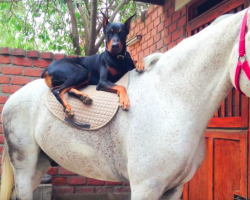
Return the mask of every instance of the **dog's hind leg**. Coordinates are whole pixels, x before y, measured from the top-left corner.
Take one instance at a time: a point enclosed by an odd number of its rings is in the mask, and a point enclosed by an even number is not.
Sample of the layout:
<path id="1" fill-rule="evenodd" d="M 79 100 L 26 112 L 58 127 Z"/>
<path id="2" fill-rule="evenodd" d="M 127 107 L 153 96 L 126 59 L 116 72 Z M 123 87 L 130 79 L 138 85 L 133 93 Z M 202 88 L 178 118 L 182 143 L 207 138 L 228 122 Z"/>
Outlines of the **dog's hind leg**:
<path id="1" fill-rule="evenodd" d="M 71 88 L 68 93 L 77 97 L 85 104 L 91 104 L 93 100 L 85 93 L 79 91 L 73 88 Z"/>

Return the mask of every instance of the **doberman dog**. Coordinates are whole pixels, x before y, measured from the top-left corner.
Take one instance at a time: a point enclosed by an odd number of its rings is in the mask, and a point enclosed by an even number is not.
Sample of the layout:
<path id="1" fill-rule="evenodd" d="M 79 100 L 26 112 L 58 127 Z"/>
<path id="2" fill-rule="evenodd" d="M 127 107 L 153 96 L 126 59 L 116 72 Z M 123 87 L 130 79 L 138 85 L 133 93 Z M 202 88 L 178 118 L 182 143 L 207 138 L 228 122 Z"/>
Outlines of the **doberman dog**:
<path id="1" fill-rule="evenodd" d="M 120 23 L 109 23 L 107 18 L 103 13 L 103 29 L 105 36 L 106 44 L 106 48 L 104 52 L 100 54 L 87 57 L 67 58 L 54 61 L 43 71 L 41 77 L 45 79 L 45 82 L 57 99 L 63 106 L 65 112 L 68 117 L 73 117 L 74 113 L 69 103 L 65 100 L 64 95 L 66 92 L 77 97 L 86 104 L 90 104 L 92 100 L 88 95 L 75 89 L 79 86 L 83 86 L 88 84 L 93 85 L 97 85 L 96 89 L 116 93 L 119 95 L 119 105 L 124 110 L 128 110 L 130 105 L 126 90 L 123 86 L 113 84 L 120 79 L 127 72 L 136 68 L 137 72 L 142 72 L 144 69 L 144 62 L 137 62 L 135 66 L 130 55 L 126 50 L 126 39 L 129 32 L 131 19 L 135 16 L 134 15 L 127 19 L 127 20 L 124 24 Z"/>

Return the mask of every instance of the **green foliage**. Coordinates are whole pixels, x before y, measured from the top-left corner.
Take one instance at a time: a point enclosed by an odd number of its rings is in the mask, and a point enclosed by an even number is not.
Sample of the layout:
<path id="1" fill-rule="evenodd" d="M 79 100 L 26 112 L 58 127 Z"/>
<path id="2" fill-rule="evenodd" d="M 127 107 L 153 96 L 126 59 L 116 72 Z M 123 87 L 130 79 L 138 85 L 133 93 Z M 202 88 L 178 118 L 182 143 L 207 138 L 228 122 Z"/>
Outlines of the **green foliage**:
<path id="1" fill-rule="evenodd" d="M 28 0 L 24 1 L 5 3 L 0 3 L 0 46 L 6 46 L 14 48 L 23 48 L 30 51 L 32 49 L 41 51 L 64 52 L 68 54 L 74 54 L 75 50 L 70 36 L 71 32 L 71 24 L 70 17 L 67 5 L 64 0 Z M 135 13 L 140 14 L 140 11 L 147 8 L 147 4 L 130 1 L 128 4 L 123 6 L 117 16 L 116 21 L 120 21 L 124 22 L 127 18 Z M 77 6 L 81 4 L 88 19 L 90 21 L 90 0 L 72 0 L 75 12 L 79 34 L 80 42 L 85 36 L 83 25 L 80 14 L 78 11 Z M 105 12 L 109 17 L 120 2 L 115 0 L 98 0 L 97 25 L 102 22 L 102 16 L 100 11 Z M 84 55 L 85 46 L 81 46 L 81 51 Z M 102 31 L 96 38 L 100 38 Z M 103 43 L 100 47 L 104 47 Z"/>

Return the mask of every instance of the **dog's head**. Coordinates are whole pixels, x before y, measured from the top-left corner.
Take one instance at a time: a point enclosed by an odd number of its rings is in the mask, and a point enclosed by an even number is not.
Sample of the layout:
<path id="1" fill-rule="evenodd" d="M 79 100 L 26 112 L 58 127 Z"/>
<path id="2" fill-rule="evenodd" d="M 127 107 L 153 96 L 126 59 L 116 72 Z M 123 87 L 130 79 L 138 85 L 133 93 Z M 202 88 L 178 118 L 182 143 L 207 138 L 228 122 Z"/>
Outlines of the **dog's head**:
<path id="1" fill-rule="evenodd" d="M 124 47 L 126 44 L 126 39 L 129 32 L 131 20 L 135 15 L 134 15 L 127 19 L 125 23 L 124 24 L 120 23 L 109 23 L 109 22 L 106 16 L 102 12 L 103 16 L 103 31 L 105 35 L 106 43 L 106 50 L 113 54 L 117 54 L 121 53 L 124 48 Z"/>

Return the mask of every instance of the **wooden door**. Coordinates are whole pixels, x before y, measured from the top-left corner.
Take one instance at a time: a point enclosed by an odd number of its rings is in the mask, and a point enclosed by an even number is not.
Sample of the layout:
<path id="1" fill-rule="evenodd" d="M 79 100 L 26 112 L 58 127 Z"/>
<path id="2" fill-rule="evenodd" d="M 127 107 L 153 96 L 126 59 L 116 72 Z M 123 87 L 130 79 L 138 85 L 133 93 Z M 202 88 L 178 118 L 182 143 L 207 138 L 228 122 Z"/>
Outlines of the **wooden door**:
<path id="1" fill-rule="evenodd" d="M 206 134 L 206 147 L 207 151 L 205 160 L 194 176 L 189 183 L 185 184 L 183 195 L 183 200 L 233 200 L 238 196 L 246 198 L 247 196 L 247 141 L 248 131 L 220 131 L 208 130 Z"/>
<path id="2" fill-rule="evenodd" d="M 233 200 L 242 197 L 242 199 L 247 199 L 247 172 L 248 168 L 247 164 L 248 150 L 248 144 L 249 102 L 247 97 L 239 94 L 234 88 L 228 95 L 221 105 L 219 109 L 215 112 L 214 117 L 209 121 L 208 128 L 206 135 L 206 149 L 207 151 L 205 160 L 190 182 L 185 185 L 183 193 L 183 200 Z M 244 9 L 245 0 L 225 0 L 212 9 L 187 23 L 187 30 L 188 36 L 194 35 L 210 24 L 219 16 L 226 13 L 235 13 Z M 248 197 L 250 200 L 250 195 Z"/>

